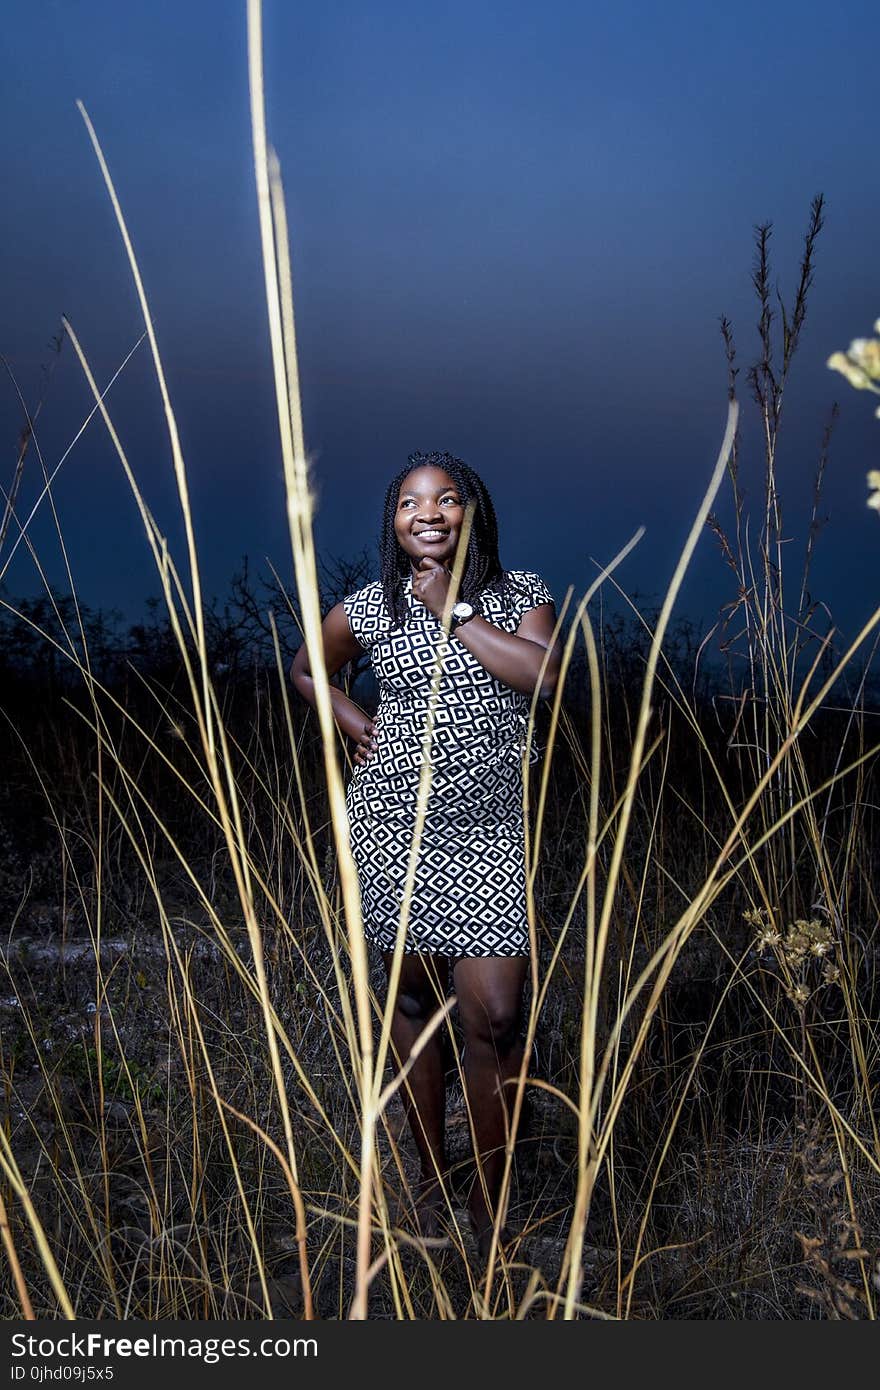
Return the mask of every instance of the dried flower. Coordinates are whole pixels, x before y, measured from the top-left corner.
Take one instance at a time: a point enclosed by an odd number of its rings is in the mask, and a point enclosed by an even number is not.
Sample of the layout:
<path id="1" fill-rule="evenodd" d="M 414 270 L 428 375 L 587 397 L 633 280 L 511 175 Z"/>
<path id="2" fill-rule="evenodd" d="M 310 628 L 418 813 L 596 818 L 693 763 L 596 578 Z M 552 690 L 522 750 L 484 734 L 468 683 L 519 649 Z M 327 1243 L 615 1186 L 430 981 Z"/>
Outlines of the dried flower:
<path id="1" fill-rule="evenodd" d="M 826 984 L 836 983 L 840 977 L 840 971 L 839 967 L 831 962 L 826 962 L 823 968 L 822 975 L 823 979 Z"/>
<path id="2" fill-rule="evenodd" d="M 856 362 L 852 361 L 846 353 L 838 351 L 830 356 L 826 364 L 830 369 L 840 372 L 855 389 L 877 390 L 867 372 Z"/>
<path id="3" fill-rule="evenodd" d="M 798 921 L 788 927 L 784 942 L 784 949 L 787 961 L 791 964 L 796 964 L 802 961 L 806 955 L 809 945 L 809 938 L 802 928 L 807 924 Z"/>
<path id="4" fill-rule="evenodd" d="M 755 949 L 762 954 L 765 950 L 774 948 L 780 944 L 782 940 L 781 934 L 772 924 L 768 924 L 762 931 L 755 941 Z"/>
<path id="5" fill-rule="evenodd" d="M 848 358 L 858 366 L 869 378 L 880 379 L 880 340 L 876 339 L 859 338 L 851 341 L 847 354 Z"/>
<path id="6" fill-rule="evenodd" d="M 855 389 L 867 390 L 880 395 L 880 338 L 858 338 L 852 340 L 846 353 L 838 351 L 830 355 L 826 365 L 831 369 L 840 372 Z M 868 475 L 869 494 L 866 505 L 880 512 L 880 473 L 873 469 Z M 880 318 L 874 324 L 874 333 L 880 333 Z M 875 412 L 875 416 L 880 420 L 880 407 Z"/>
<path id="7" fill-rule="evenodd" d="M 799 964 L 809 955 L 821 958 L 829 954 L 833 949 L 835 944 L 832 930 L 829 924 L 817 918 L 808 920 L 798 919 L 788 927 L 784 942 L 786 958 L 790 964 Z"/>
<path id="8" fill-rule="evenodd" d="M 744 911 L 742 915 L 745 922 L 749 925 L 758 928 L 762 928 L 769 915 L 766 908 L 750 908 Z"/>
<path id="9" fill-rule="evenodd" d="M 793 1004 L 802 1009 L 810 998 L 810 992 L 803 983 L 799 983 L 787 989 L 785 994 Z"/>

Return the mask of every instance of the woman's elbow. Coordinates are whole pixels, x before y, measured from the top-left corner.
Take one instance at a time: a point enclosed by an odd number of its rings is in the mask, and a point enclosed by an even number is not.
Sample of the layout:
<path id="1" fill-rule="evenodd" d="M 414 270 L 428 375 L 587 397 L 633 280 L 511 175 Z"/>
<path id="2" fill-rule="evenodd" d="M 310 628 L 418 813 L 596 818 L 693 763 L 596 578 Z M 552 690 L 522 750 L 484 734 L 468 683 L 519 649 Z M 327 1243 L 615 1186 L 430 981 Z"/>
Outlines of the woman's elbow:
<path id="1" fill-rule="evenodd" d="M 548 701 L 554 697 L 559 680 L 561 662 L 559 654 L 554 653 L 541 675 L 539 691 L 539 699 Z"/>
<path id="2" fill-rule="evenodd" d="M 306 696 L 306 684 L 311 685 L 312 681 L 311 674 L 307 662 L 303 657 L 305 649 L 303 646 L 297 653 L 291 665 L 289 674 L 291 682 L 300 695 Z"/>

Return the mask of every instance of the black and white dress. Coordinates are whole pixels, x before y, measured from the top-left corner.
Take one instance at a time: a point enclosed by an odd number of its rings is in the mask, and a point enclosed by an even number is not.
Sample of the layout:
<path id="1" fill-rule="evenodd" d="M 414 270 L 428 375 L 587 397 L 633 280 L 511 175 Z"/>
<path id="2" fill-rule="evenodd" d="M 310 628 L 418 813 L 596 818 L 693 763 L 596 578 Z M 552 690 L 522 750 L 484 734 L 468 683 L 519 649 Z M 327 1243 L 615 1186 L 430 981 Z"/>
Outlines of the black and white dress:
<path id="1" fill-rule="evenodd" d="M 439 662 L 439 677 L 429 749 L 431 780 L 410 905 L 404 950 L 460 956 L 520 956 L 528 954 L 523 809 L 523 765 L 530 700 L 492 676 L 453 634 L 445 637 L 440 623 L 422 603 L 412 598 L 412 576 L 404 580 L 408 616 L 404 626 L 393 627 L 378 580 L 343 599 L 353 637 L 369 653 L 380 691 L 374 727 L 378 747 L 366 765 L 355 764 L 346 795 L 353 856 L 359 874 L 365 935 L 385 950 L 393 949 L 399 926 L 413 838 L 432 679 Z M 482 617 L 513 634 L 527 611 L 554 598 L 535 572 L 508 570 L 508 601 L 490 586 L 479 598 Z M 533 740 L 528 759 L 536 764 L 541 752 Z"/>

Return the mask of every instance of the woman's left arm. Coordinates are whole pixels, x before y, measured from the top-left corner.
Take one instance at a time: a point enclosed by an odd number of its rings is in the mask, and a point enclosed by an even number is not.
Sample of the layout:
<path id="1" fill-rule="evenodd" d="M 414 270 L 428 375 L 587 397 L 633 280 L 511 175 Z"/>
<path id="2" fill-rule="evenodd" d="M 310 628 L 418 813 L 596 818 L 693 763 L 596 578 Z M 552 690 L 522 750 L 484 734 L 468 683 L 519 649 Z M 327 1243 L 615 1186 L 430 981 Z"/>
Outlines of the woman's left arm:
<path id="1" fill-rule="evenodd" d="M 540 698 L 547 699 L 553 695 L 558 679 L 562 653 L 561 642 L 552 640 L 556 619 L 554 603 L 548 602 L 536 606 L 523 616 L 516 633 L 509 633 L 476 614 L 453 630 L 452 636 L 463 644 L 490 674 L 516 691 L 532 697 L 540 680 Z M 450 572 L 441 564 L 430 557 L 423 557 L 413 578 L 412 595 L 441 620 L 448 595 Z M 547 666 L 541 678 L 541 669 L 546 657 Z"/>
<path id="2" fill-rule="evenodd" d="M 513 689 L 531 697 L 541 679 L 540 698 L 547 699 L 553 695 L 558 678 L 562 652 L 560 640 L 553 641 L 556 613 L 552 602 L 536 606 L 525 614 L 515 634 L 508 633 L 477 614 L 453 630 L 452 637 L 461 642 L 490 674 Z M 546 657 L 547 664 L 542 677 L 540 672 Z"/>

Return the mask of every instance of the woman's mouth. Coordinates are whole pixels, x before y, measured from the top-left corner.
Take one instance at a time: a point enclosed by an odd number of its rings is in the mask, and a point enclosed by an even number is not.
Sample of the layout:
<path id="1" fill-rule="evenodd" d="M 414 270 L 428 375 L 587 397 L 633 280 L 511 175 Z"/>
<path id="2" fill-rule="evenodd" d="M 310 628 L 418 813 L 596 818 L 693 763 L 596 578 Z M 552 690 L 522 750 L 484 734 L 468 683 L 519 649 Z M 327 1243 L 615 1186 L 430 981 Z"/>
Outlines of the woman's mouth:
<path id="1" fill-rule="evenodd" d="M 425 542 L 434 542 L 443 540 L 447 538 L 449 532 L 433 529 L 427 529 L 415 534 L 415 538 Z"/>

